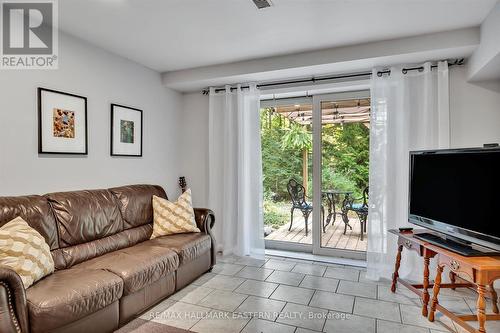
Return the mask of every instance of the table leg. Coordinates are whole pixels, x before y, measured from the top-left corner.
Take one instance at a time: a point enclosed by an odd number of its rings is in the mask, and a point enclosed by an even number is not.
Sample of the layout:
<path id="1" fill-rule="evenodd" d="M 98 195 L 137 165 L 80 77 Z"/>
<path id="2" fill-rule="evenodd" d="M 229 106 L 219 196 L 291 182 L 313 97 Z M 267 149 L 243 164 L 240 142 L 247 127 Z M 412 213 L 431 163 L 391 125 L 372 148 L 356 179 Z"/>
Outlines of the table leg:
<path id="1" fill-rule="evenodd" d="M 443 266 L 438 265 L 437 270 L 436 276 L 433 289 L 433 296 L 431 308 L 429 315 L 429 321 L 433 322 L 435 318 L 435 315 L 436 307 L 438 303 L 438 294 L 439 294 L 442 275 L 443 270 Z"/>
<path id="2" fill-rule="evenodd" d="M 346 235 L 347 228 L 349 224 L 349 219 L 348 221 L 347 213 L 343 212 L 342 215 L 343 220 L 344 224 L 344 230 L 343 234 Z"/>
<path id="3" fill-rule="evenodd" d="M 486 287 L 483 285 L 479 285 L 478 283 L 477 288 L 478 293 L 477 306 L 477 318 L 479 326 L 479 332 L 486 332 L 485 327 L 486 318 L 485 305 L 485 299 Z"/>
<path id="4" fill-rule="evenodd" d="M 449 272 L 449 277 L 452 284 L 455 284 L 456 280 L 456 273 L 455 273 L 452 271 Z M 455 290 L 457 289 L 453 287 L 450 289 Z"/>
<path id="5" fill-rule="evenodd" d="M 360 222 L 360 230 L 361 228 L 360 232 L 361 232 L 360 236 L 360 240 L 363 241 L 364 235 L 364 223 L 361 219 Z"/>
<path id="6" fill-rule="evenodd" d="M 332 215 L 331 220 L 333 225 L 336 221 L 336 218 L 337 214 L 335 204 L 335 200 L 333 200 L 332 203 Z"/>
<path id="7" fill-rule="evenodd" d="M 423 289 L 423 293 L 422 300 L 423 304 L 422 309 L 422 315 L 425 317 L 429 316 L 428 315 L 428 305 L 430 297 L 428 290 L 429 284 L 429 268 L 430 258 L 426 257 L 424 257 L 424 270 Z"/>
<path id="8" fill-rule="evenodd" d="M 490 286 L 491 290 L 492 304 L 493 311 L 495 314 L 499 314 L 498 301 L 498 296 L 494 287 L 494 283 L 491 283 Z"/>
<path id="9" fill-rule="evenodd" d="M 325 215 L 325 211 L 323 206 L 321 206 L 321 220 L 323 232 L 324 233 L 326 232 Z"/>
<path id="10" fill-rule="evenodd" d="M 362 242 L 364 237 L 364 233 L 365 223 L 366 223 L 363 217 L 364 215 L 362 213 L 358 212 L 356 212 L 358 219 L 360 223 L 360 239 Z"/>
<path id="11" fill-rule="evenodd" d="M 347 206 L 349 201 L 350 196 L 349 194 L 345 194 L 344 201 L 343 199 L 341 211 L 342 213 L 342 218 L 345 225 L 344 226 L 344 233 L 343 233 L 345 236 L 348 226 L 351 231 L 352 229 L 352 228 L 350 224 L 349 225 L 348 210 Z"/>
<path id="12" fill-rule="evenodd" d="M 332 199 L 330 194 L 327 194 L 328 208 L 328 215 L 326 220 L 327 222 L 327 224 L 329 224 L 332 218 L 332 207 L 334 204 L 334 203 L 333 199 Z"/>
<path id="13" fill-rule="evenodd" d="M 398 250 L 396 258 L 395 267 L 393 275 L 392 283 L 391 288 L 391 292 L 393 292 L 393 294 L 396 290 L 397 280 L 399 276 L 399 271 L 401 260 L 401 256 L 403 248 L 403 245 L 399 245 L 398 248 Z"/>

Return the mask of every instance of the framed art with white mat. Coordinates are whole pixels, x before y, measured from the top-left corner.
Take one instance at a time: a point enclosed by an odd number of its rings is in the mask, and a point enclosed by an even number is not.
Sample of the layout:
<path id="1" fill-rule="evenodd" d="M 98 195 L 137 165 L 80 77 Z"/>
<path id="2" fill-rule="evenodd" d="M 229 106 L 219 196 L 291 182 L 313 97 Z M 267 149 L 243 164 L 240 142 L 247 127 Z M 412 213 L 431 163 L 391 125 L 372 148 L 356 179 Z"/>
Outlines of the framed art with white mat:
<path id="1" fill-rule="evenodd" d="M 39 154 L 68 154 L 87 155 L 88 151 L 87 144 L 88 140 L 87 135 L 87 98 L 82 96 L 44 88 L 38 88 L 38 138 Z"/>
<path id="2" fill-rule="evenodd" d="M 121 105 L 115 104 L 111 104 L 111 156 L 131 156 L 142 157 L 143 128 L 142 124 L 143 116 L 142 110 Z"/>

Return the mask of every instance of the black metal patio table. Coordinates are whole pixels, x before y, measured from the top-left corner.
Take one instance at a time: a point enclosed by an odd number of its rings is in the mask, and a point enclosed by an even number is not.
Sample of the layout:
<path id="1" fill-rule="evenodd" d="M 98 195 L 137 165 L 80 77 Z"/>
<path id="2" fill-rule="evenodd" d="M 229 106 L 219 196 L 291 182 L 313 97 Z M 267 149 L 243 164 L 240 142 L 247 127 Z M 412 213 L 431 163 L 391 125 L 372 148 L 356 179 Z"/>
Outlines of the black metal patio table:
<path id="1" fill-rule="evenodd" d="M 322 193 L 323 197 L 326 197 L 328 202 L 328 215 L 327 215 L 325 227 L 329 225 L 330 222 L 334 223 L 336 220 L 336 214 L 341 215 L 344 223 L 345 223 L 344 230 L 344 235 L 346 230 L 348 226 L 352 231 L 352 227 L 349 223 L 349 220 L 347 214 L 347 203 L 349 202 L 350 198 L 353 193 L 352 191 L 330 190 L 323 190 Z M 340 212 L 337 212 L 335 204 L 337 203 L 341 203 Z M 343 201 L 342 197 L 343 195 Z"/>

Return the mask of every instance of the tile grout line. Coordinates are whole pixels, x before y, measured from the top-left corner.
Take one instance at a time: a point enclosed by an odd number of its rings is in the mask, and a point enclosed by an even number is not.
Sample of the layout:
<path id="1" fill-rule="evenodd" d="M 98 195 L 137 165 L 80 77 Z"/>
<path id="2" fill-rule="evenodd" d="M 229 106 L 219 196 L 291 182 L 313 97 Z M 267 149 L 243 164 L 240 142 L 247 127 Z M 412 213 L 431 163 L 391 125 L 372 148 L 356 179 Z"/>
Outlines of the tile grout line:
<path id="1" fill-rule="evenodd" d="M 232 313 L 236 313 L 233 311 L 235 311 L 251 296 L 247 295 L 246 295 L 245 299 L 232 311 Z M 254 317 L 250 317 L 250 318 L 239 332 L 241 333 L 248 325 L 253 318 Z M 247 265 L 246 267 L 248 267 Z"/>
<path id="2" fill-rule="evenodd" d="M 301 280 L 297 286 L 298 288 L 300 285 L 304 280 L 308 274 L 302 274 L 304 275 Z"/>
<path id="3" fill-rule="evenodd" d="M 232 291 L 232 292 L 236 292 L 234 291 L 239 288 L 241 285 L 247 281 L 247 279 L 243 279 L 243 281 L 235 287 Z"/>
<path id="4" fill-rule="evenodd" d="M 474 313 L 474 312 L 472 308 L 469 304 L 465 299 L 466 298 L 462 298 L 463 302 L 465 302 L 465 303 L 471 312 L 473 315 Z"/>
<path id="5" fill-rule="evenodd" d="M 326 266 L 324 266 L 320 265 L 320 266 L 325 268 L 322 274 L 321 273 L 321 277 L 325 277 L 324 276 L 326 273 L 328 267 Z"/>
<path id="6" fill-rule="evenodd" d="M 216 291 L 217 291 L 217 289 L 209 288 L 212 289 L 209 293 L 195 304 L 196 305 L 197 305 L 206 298 Z M 187 296 L 187 295 L 183 297 L 183 298 Z M 183 299 L 179 300 L 179 301 L 183 301 L 181 300 Z M 208 287 L 207 289 L 209 289 Z"/>
<path id="7" fill-rule="evenodd" d="M 253 318 L 251 318 L 251 319 L 247 321 L 245 325 L 244 325 L 240 331 L 237 331 L 240 333 L 244 331 L 244 330 L 248 325 Z"/>
<path id="8" fill-rule="evenodd" d="M 277 285 L 269 295 L 267 298 L 267 299 L 274 300 L 270 298 L 279 287 L 281 284 L 277 284 Z"/>
<path id="9" fill-rule="evenodd" d="M 328 314 L 329 315 L 331 311 L 329 310 L 328 309 L 327 316 L 327 317 L 326 317 L 321 329 L 321 332 L 324 332 L 325 331 L 325 327 L 328 319 Z"/>
<path id="10" fill-rule="evenodd" d="M 309 304 L 313 301 L 312 300 L 316 294 L 317 292 L 317 290 L 314 290 L 314 292 L 311 297 L 311 298 L 308 303 L 307 306 L 312 306 Z"/>
<path id="11" fill-rule="evenodd" d="M 199 319 L 193 324 L 193 325 L 188 328 L 188 330 L 189 330 L 199 323 L 203 318 Z M 211 312 L 213 309 L 202 306 L 199 306 L 208 310 L 207 313 L 207 314 Z M 186 303 L 178 301 L 177 303 L 181 303 L 191 305 L 188 303 Z M 199 305 L 194 305 L 197 306 Z"/>

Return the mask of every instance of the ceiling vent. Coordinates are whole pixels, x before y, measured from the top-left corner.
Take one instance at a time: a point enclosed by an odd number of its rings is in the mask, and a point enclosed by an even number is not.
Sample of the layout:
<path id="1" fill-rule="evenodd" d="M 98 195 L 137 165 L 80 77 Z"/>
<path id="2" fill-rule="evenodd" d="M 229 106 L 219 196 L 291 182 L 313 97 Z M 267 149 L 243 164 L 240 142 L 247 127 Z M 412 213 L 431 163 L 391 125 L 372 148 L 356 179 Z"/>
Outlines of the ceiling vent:
<path id="1" fill-rule="evenodd" d="M 269 0 L 252 0 L 257 7 L 259 9 L 263 9 L 269 7 L 271 7 L 271 1 Z"/>

